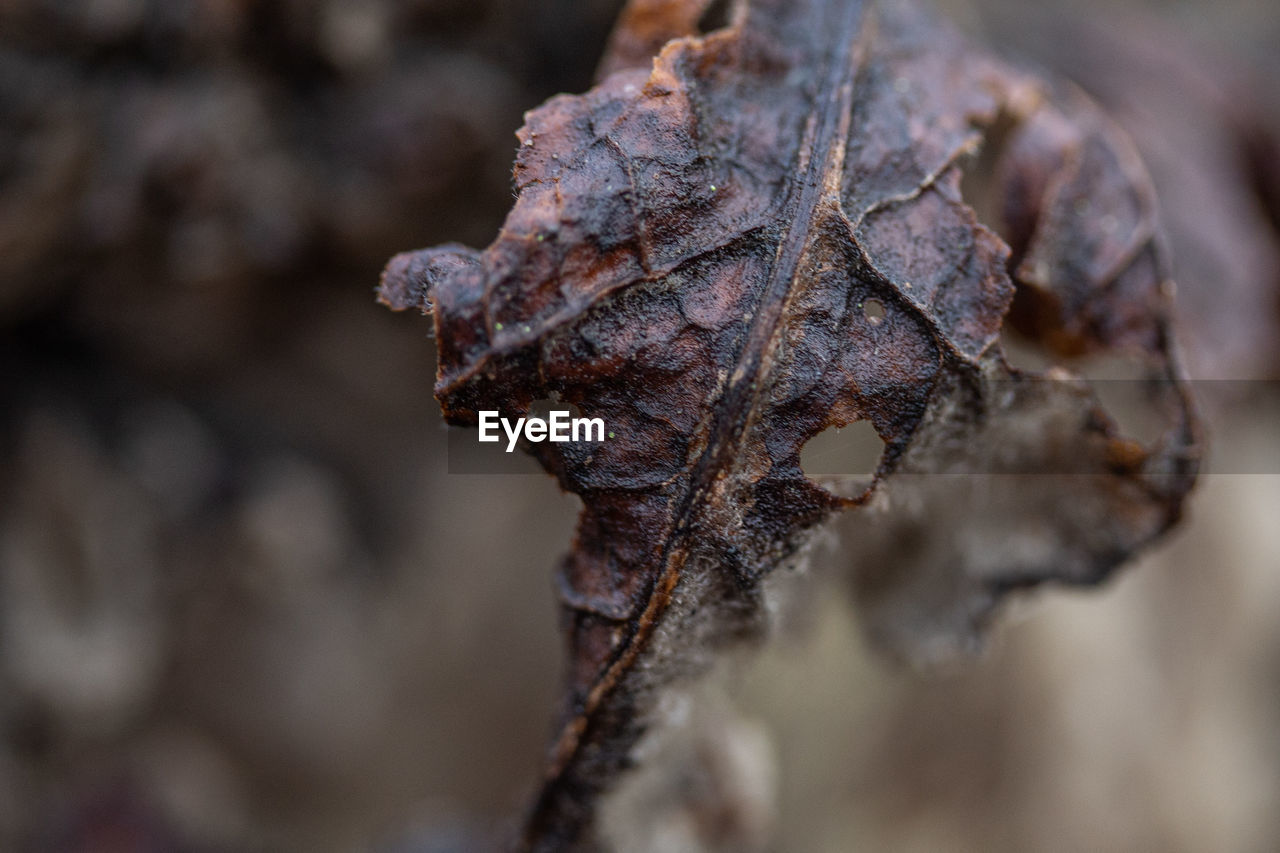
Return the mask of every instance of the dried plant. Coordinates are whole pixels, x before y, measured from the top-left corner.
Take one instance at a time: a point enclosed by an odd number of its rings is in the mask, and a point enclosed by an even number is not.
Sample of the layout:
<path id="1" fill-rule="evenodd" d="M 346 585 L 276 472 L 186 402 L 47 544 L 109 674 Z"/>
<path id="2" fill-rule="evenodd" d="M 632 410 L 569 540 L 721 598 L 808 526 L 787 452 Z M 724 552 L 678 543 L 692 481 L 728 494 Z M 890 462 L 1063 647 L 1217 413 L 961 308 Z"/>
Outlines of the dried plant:
<path id="1" fill-rule="evenodd" d="M 393 308 L 431 312 L 440 356 L 436 395 L 451 424 L 475 424 L 480 409 L 525 415 L 536 400 L 552 397 L 608 424 L 608 442 L 531 445 L 544 467 L 584 502 L 577 535 L 559 575 L 570 660 L 562 722 L 521 841 L 530 850 L 600 844 L 599 799 L 627 767 L 664 689 L 704 669 L 719 648 L 761 634 L 768 620 L 762 581 L 798 558 L 813 529 L 842 509 L 876 517 L 846 550 L 869 627 L 884 644 L 913 657 L 932 657 L 972 642 L 1005 592 L 1046 582 L 1095 583 L 1174 524 L 1195 475 L 1200 441 L 1171 347 L 1171 289 L 1159 243 L 1152 188 L 1130 144 L 1085 96 L 1067 84 L 1042 80 L 981 53 L 913 4 L 867 0 L 748 0 L 734 4 L 726 26 L 699 33 L 706 1 L 633 0 L 622 15 L 595 87 L 582 96 L 559 96 L 527 114 L 514 171 L 517 199 L 497 239 L 483 252 L 454 245 L 397 255 L 384 274 L 380 298 Z M 1086 383 L 1060 365 L 1036 374 L 1010 366 L 1001 334 L 1012 327 L 1057 359 L 1106 352 L 1136 361 L 1162 429 L 1146 444 L 1122 433 Z M 811 480 L 800 467 L 801 450 L 816 434 L 868 420 L 885 445 L 871 481 Z"/>

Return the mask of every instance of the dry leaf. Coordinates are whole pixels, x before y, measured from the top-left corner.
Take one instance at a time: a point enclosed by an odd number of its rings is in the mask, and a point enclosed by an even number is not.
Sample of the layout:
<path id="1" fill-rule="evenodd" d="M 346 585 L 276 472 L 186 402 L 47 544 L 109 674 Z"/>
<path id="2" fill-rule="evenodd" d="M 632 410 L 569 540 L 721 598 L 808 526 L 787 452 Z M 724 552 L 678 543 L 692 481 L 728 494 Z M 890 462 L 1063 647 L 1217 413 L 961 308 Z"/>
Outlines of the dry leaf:
<path id="1" fill-rule="evenodd" d="M 1199 455 L 1194 423 L 1169 349 L 1169 298 L 1148 180 L 1126 141 L 1073 89 L 1040 81 L 980 54 L 913 5 L 842 0 L 758 0 L 735 5 L 729 26 L 702 36 L 692 32 L 706 3 L 638 0 L 625 11 L 600 83 L 582 96 L 558 96 L 527 115 L 515 168 L 516 202 L 496 240 L 482 253 L 453 245 L 399 256 L 388 265 L 380 295 L 391 307 L 432 310 L 439 351 L 437 394 L 450 423 L 473 424 L 482 408 L 522 416 L 533 401 L 551 396 L 607 423 L 609 442 L 534 445 L 531 451 L 584 505 L 575 542 L 559 573 L 571 660 L 564 717 L 522 842 L 535 850 L 593 845 L 598 796 L 631 761 L 629 750 L 649 722 L 659 688 L 700 669 L 725 642 L 757 635 L 765 622 L 760 580 L 796 555 L 814 527 L 842 508 L 880 517 L 852 547 L 854 573 L 873 631 L 905 653 L 928 656 L 971 638 L 1004 591 L 1045 581 L 1094 582 L 1175 522 Z M 1161 436 L 1145 446 L 1121 434 L 1085 383 L 1059 367 L 1035 377 L 1007 365 L 1000 336 L 1007 316 L 1053 354 L 1121 353 L 1141 361 L 1162 422 Z M 875 478 L 866 484 L 814 483 L 801 471 L 800 452 L 813 435 L 863 419 L 886 443 Z M 1011 245 L 980 222 L 961 194 L 962 171 L 981 150 L 991 169 L 986 190 Z"/>

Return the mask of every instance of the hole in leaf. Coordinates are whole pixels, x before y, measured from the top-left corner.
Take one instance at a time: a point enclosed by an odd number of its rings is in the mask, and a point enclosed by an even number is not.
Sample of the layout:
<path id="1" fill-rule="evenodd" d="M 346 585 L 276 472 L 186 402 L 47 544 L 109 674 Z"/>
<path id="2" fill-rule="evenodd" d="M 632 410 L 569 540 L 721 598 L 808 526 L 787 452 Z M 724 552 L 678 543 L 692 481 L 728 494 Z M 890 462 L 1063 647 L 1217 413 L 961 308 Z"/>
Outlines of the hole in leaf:
<path id="1" fill-rule="evenodd" d="M 873 325 L 878 325 L 884 318 L 886 314 L 886 310 L 884 304 L 880 301 L 876 299 L 866 299 L 863 304 L 863 312 L 868 321 Z"/>
<path id="2" fill-rule="evenodd" d="M 1071 370 L 1084 378 L 1109 416 L 1115 421 L 1124 436 L 1149 446 L 1160 437 L 1171 418 L 1166 405 L 1172 390 L 1168 380 L 1153 377 L 1151 367 L 1141 359 L 1118 354 L 1099 354 L 1073 361 L 1068 365 Z"/>
<path id="3" fill-rule="evenodd" d="M 867 485 L 874 474 L 884 450 L 884 443 L 869 420 L 858 420 L 844 427 L 829 427 L 806 442 L 801 452 L 801 467 L 806 476 L 812 479 L 833 476 L 855 477 L 867 481 L 863 486 Z"/>
<path id="4" fill-rule="evenodd" d="M 528 417 L 537 417 L 543 419 L 547 419 L 552 411 L 568 411 L 571 417 L 580 417 L 582 413 L 577 405 L 560 399 L 560 393 L 552 391 L 549 397 L 535 400 L 529 405 Z"/>
<path id="5" fill-rule="evenodd" d="M 1007 364 L 1015 369 L 1031 372 L 1043 372 L 1055 364 L 1056 360 L 1040 342 L 1024 334 L 1007 321 L 1001 331 L 1000 344 Z"/>
<path id="6" fill-rule="evenodd" d="M 729 26 L 731 23 L 733 0 L 713 0 L 703 13 L 698 22 L 698 29 L 700 33 L 705 34 Z"/>
<path id="7" fill-rule="evenodd" d="M 1170 380 L 1153 375 L 1150 365 L 1142 359 L 1117 353 L 1100 353 L 1067 359 L 1056 355 L 1036 341 L 1007 326 L 1002 332 L 1001 343 L 1006 361 L 1013 368 L 1041 375 L 1056 365 L 1085 381 L 1096 396 L 1102 408 L 1115 423 L 1124 437 L 1149 445 L 1159 438 L 1172 420 Z"/>
<path id="8" fill-rule="evenodd" d="M 1017 128 L 1019 119 L 1003 110 L 990 125 L 983 128 L 983 140 L 981 146 L 974 155 L 966 160 L 961 175 L 960 188 L 962 200 L 973 209 L 977 221 L 990 229 L 1007 242 L 1014 238 L 1004 220 L 997 176 L 1002 159 Z M 1015 254 L 1019 247 L 1014 246 Z"/>

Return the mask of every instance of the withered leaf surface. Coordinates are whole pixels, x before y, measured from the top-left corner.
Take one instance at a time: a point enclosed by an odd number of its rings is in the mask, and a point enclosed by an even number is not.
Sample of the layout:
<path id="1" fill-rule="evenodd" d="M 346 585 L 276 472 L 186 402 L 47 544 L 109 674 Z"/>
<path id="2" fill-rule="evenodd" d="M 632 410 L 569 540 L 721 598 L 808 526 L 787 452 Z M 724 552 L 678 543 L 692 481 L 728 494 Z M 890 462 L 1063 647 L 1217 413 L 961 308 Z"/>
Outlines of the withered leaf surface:
<path id="1" fill-rule="evenodd" d="M 534 445 L 530 452 L 584 503 L 578 531 L 559 575 L 571 662 L 563 721 L 522 842 L 537 850 L 596 844 L 596 797 L 630 761 L 629 750 L 650 720 L 657 690 L 704 664 L 710 650 L 763 627 L 761 578 L 797 553 L 811 529 L 838 510 L 861 506 L 869 529 L 850 546 L 855 580 L 874 632 L 897 649 L 916 656 L 965 639 L 1006 590 L 1045 581 L 1093 582 L 1174 522 L 1196 469 L 1196 432 L 1169 348 L 1169 299 L 1148 181 L 1127 144 L 1078 92 L 1025 75 L 972 49 L 913 5 L 845 0 L 756 0 L 735 5 L 730 26 L 704 35 L 693 32 L 705 2 L 635 0 L 624 13 L 597 86 L 582 96 L 558 96 L 527 114 L 514 173 L 518 198 L 495 242 L 480 253 L 454 245 L 400 255 L 389 264 L 380 296 L 393 307 L 432 310 L 439 351 L 438 398 L 450 423 L 472 424 L 482 408 L 523 415 L 533 401 L 552 396 L 606 422 L 610 441 Z M 1141 360 L 1163 420 L 1161 437 L 1147 447 L 1121 435 L 1085 383 L 1059 367 L 1035 377 L 1007 365 L 1000 338 L 1016 294 L 1018 327 L 1060 356 L 1111 350 Z M 869 484 L 814 483 L 801 471 L 800 450 L 818 432 L 868 420 L 886 445 Z M 960 192 L 962 172 L 988 140 L 989 189 L 1011 245 L 979 222 Z"/>

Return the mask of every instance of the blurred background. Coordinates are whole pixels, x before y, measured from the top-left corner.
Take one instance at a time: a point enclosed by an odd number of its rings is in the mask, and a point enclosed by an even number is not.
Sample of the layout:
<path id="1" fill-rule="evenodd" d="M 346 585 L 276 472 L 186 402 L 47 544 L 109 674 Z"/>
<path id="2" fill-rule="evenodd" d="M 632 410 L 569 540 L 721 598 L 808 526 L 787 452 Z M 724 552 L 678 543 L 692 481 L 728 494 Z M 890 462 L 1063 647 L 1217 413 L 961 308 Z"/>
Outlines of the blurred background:
<path id="1" fill-rule="evenodd" d="M 485 246 L 511 202 L 510 167 L 522 113 L 555 92 L 585 90 L 618 4 L 597 0 L 0 0 L 0 851 L 486 850 L 521 806 L 536 776 L 556 701 L 561 651 L 550 571 L 567 545 L 577 504 L 544 476 L 448 474 L 445 429 L 430 393 L 435 365 L 426 321 L 385 311 L 372 298 L 380 267 L 393 252 L 453 240 Z M 1277 376 L 1280 320 L 1280 10 L 1266 0 L 1025 4 L 1007 0 L 950 0 L 944 11 L 1004 55 L 1067 73 L 1107 104 L 1138 141 L 1159 187 L 1179 284 L 1186 359 L 1211 427 L 1214 454 L 1179 530 L 1101 591 L 1041 593 L 1013 608 L 982 658 L 928 675 L 897 670 L 865 648 L 853 609 L 840 596 L 818 595 L 804 624 L 735 671 L 729 690 L 758 743 L 752 762 L 769 850 L 1280 850 L 1280 487 L 1275 398 L 1255 392 Z M 812 584 L 841 559 L 837 542 L 818 551 Z"/>

